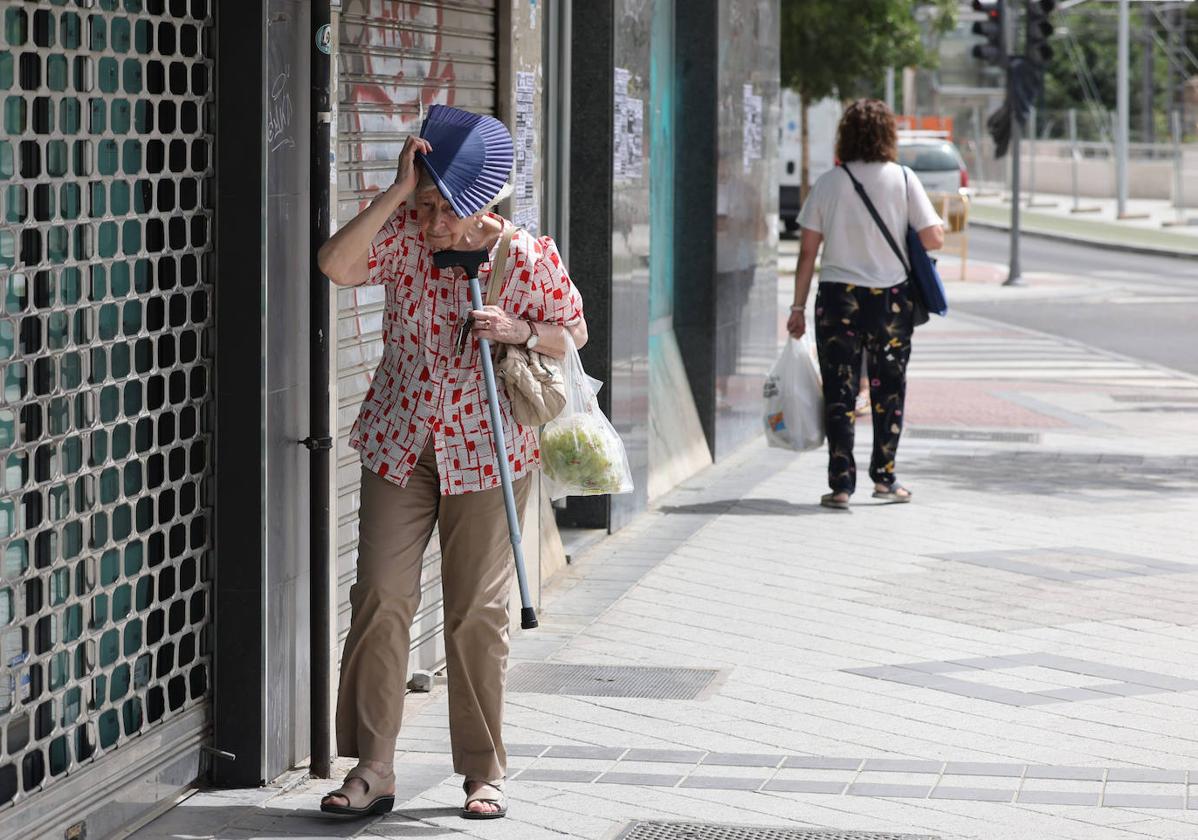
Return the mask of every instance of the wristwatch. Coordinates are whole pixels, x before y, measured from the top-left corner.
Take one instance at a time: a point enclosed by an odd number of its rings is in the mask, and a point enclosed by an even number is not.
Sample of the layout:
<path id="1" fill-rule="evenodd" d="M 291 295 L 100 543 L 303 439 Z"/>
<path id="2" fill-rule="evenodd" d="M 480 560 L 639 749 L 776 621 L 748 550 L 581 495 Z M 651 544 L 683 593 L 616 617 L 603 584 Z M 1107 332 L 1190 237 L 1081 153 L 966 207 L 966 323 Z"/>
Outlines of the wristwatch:
<path id="1" fill-rule="evenodd" d="M 536 327 L 535 322 L 528 320 L 526 322 L 530 329 L 530 335 L 525 344 L 525 348 L 528 350 L 534 350 L 539 343 L 539 336 Z"/>

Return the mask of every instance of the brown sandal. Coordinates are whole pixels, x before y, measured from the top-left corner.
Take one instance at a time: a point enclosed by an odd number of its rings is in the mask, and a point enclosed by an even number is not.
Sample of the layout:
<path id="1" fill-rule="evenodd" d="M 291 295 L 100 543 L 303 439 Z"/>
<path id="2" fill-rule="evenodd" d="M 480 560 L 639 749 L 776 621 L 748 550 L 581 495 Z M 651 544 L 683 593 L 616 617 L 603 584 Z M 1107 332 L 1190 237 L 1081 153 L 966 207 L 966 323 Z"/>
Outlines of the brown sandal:
<path id="1" fill-rule="evenodd" d="M 461 818 L 475 820 L 485 820 L 503 818 L 507 813 L 506 799 L 503 789 L 503 781 L 490 782 L 484 781 L 474 793 L 469 793 L 469 788 L 472 783 L 478 781 L 467 779 L 463 784 L 463 788 L 467 795 L 466 801 L 460 813 Z M 497 810 L 492 812 L 475 812 L 468 809 L 473 802 L 479 802 L 494 805 Z"/>
<path id="2" fill-rule="evenodd" d="M 336 805 L 321 801 L 321 812 L 344 816 L 363 817 L 385 814 L 392 811 L 395 799 L 394 794 L 373 795 L 373 791 L 385 788 L 394 784 L 395 778 L 394 771 L 383 776 L 365 767 L 356 767 L 348 772 L 343 786 L 323 797 L 340 796 L 347 800 L 347 805 Z M 367 790 L 363 793 L 357 787 L 347 788 L 344 784 L 355 778 L 361 779 L 365 784 Z"/>
<path id="3" fill-rule="evenodd" d="M 872 494 L 872 498 L 883 500 L 893 504 L 896 503 L 909 503 L 912 499 L 912 494 L 910 490 L 896 480 L 885 491 L 881 491 L 875 488 Z"/>

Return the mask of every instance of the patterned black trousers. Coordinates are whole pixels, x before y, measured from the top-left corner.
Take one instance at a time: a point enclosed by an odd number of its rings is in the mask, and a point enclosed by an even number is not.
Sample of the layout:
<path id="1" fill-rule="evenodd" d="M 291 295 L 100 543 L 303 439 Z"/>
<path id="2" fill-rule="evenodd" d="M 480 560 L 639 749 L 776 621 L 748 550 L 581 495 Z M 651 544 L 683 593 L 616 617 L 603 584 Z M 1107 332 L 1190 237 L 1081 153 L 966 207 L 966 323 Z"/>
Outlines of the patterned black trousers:
<path id="1" fill-rule="evenodd" d="M 831 491 L 853 493 L 856 486 L 856 467 L 853 455 L 855 411 L 863 353 L 869 380 L 874 437 L 869 474 L 873 482 L 889 486 L 894 483 L 896 453 L 902 429 L 907 367 L 911 349 L 913 315 L 908 283 L 881 289 L 828 282 L 819 284 L 815 308 L 815 334 L 823 384 L 829 457 L 828 480 Z"/>

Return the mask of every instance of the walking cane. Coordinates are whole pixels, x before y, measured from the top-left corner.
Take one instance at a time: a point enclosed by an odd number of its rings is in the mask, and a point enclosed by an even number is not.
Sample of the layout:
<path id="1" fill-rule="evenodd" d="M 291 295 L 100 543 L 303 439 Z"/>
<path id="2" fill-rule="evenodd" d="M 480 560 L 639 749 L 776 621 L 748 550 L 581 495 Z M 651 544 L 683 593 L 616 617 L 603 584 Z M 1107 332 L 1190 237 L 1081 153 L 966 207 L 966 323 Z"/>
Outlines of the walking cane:
<path id="1" fill-rule="evenodd" d="M 537 628 L 538 622 L 529 594 L 523 557 L 520 524 L 508 460 L 500 407 L 498 399 L 489 340 L 480 338 L 479 342 L 490 413 L 493 438 L 498 462 L 521 601 L 521 629 Z M 433 259 L 436 268 L 463 268 L 469 281 L 472 308 L 476 311 L 483 310 L 483 301 L 478 280 L 478 271 L 481 263 L 488 261 L 489 255 L 486 250 L 472 251 L 451 251 L 434 252 Z"/>

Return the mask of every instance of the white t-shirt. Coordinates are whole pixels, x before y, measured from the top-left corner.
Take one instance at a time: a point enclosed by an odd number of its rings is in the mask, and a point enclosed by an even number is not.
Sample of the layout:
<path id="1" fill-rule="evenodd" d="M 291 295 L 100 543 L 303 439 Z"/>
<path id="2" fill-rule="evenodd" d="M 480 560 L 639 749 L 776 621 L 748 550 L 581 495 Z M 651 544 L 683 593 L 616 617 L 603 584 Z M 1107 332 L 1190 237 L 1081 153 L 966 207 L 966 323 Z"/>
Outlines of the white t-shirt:
<path id="1" fill-rule="evenodd" d="M 895 285 L 906 280 L 906 272 L 871 216 L 865 203 L 857 193 L 847 173 L 836 167 L 822 175 L 813 186 L 801 209 L 799 223 L 802 228 L 822 233 L 824 238 L 819 280 L 879 288 Z M 920 181 L 909 169 L 904 183 L 904 168 L 894 163 L 857 163 L 848 164 L 854 176 L 860 182 L 906 258 L 905 237 L 908 223 L 918 231 L 943 222 L 934 209 Z"/>

